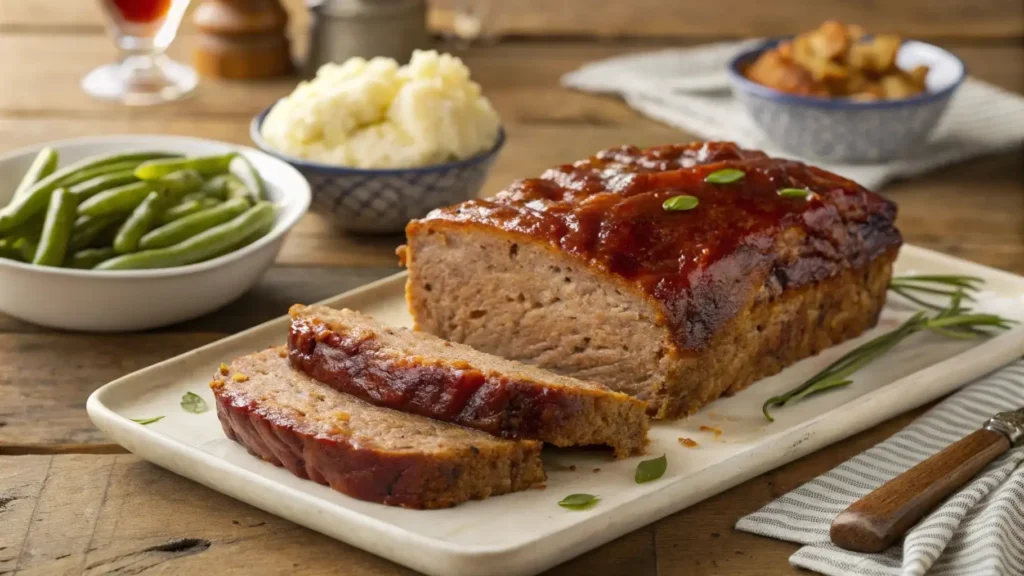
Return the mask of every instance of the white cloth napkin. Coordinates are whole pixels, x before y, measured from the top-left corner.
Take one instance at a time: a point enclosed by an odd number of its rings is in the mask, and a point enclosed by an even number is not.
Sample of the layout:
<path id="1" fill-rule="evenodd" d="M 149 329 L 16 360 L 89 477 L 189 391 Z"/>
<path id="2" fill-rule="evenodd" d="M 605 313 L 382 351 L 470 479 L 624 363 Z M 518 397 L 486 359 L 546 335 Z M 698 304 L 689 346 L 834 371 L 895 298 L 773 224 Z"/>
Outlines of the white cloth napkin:
<path id="1" fill-rule="evenodd" d="M 741 103 L 731 95 L 724 70 L 729 59 L 747 46 L 748 42 L 735 42 L 628 55 L 588 64 L 562 77 L 563 86 L 589 92 L 618 94 L 633 108 L 647 116 L 708 140 L 730 140 L 744 147 L 764 150 L 773 156 L 794 157 L 772 145 L 748 117 Z M 978 156 L 1024 145 L 1024 98 L 970 77 L 958 90 L 929 144 L 912 157 L 885 164 L 865 165 L 829 165 L 809 159 L 803 159 L 853 180 L 869 188 L 876 188 L 895 178 L 917 175 L 939 167 Z"/>
<path id="2" fill-rule="evenodd" d="M 1024 447 L 1012 448 L 910 530 L 902 543 L 880 554 L 864 554 L 845 551 L 831 544 L 829 536 L 830 523 L 842 510 L 880 485 L 977 429 L 994 413 L 1024 407 L 1024 359 L 971 383 L 894 436 L 738 521 L 736 529 L 804 544 L 789 560 L 793 565 L 830 575 L 897 576 L 943 575 L 948 576 L 1014 576 L 1024 574 Z"/>

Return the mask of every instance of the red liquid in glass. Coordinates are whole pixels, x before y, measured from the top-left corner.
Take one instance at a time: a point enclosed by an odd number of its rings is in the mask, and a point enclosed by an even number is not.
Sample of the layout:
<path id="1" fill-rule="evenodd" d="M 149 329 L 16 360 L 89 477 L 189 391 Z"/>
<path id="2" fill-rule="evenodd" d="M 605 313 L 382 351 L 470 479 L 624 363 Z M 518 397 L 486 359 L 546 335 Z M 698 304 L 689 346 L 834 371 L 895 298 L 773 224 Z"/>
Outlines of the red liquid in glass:
<path id="1" fill-rule="evenodd" d="M 112 4 L 116 7 L 122 18 L 127 22 L 143 24 L 157 21 L 165 17 L 171 6 L 172 0 L 112 0 Z"/>

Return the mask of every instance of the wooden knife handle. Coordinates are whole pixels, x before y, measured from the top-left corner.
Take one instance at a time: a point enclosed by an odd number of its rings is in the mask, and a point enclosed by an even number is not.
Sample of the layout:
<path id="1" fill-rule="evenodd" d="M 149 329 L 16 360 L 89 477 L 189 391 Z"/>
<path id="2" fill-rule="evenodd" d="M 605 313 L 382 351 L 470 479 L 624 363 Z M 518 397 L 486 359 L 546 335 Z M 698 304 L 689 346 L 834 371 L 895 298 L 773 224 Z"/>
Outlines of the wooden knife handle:
<path id="1" fill-rule="evenodd" d="M 1001 433 L 981 428 L 890 481 L 856 502 L 836 517 L 831 526 L 830 534 L 832 542 L 843 549 L 859 552 L 875 553 L 884 551 L 942 500 L 962 486 L 980 470 L 1010 448 L 1010 441 Z"/>

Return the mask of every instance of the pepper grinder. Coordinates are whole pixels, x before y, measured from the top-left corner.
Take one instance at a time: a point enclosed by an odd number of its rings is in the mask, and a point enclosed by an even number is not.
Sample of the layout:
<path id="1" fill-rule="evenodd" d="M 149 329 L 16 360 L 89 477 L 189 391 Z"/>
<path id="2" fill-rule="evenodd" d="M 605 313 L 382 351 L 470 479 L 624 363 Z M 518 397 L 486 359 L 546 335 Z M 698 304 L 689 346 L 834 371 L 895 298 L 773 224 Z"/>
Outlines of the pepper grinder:
<path id="1" fill-rule="evenodd" d="M 288 74 L 293 70 L 289 40 L 286 35 L 288 16 L 279 0 L 203 0 L 194 12 L 193 20 L 201 32 L 194 53 L 194 65 L 197 71 L 204 76 L 236 79 L 273 77 Z"/>

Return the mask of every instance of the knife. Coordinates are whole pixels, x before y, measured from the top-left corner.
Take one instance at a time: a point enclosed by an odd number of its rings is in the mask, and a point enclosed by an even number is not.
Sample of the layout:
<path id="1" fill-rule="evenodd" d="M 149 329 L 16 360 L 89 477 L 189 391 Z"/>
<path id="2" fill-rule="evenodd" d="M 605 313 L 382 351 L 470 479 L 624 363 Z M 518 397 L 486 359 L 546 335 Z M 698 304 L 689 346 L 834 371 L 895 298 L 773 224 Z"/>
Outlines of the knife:
<path id="1" fill-rule="evenodd" d="M 981 428 L 886 483 L 858 501 L 837 516 L 831 525 L 830 536 L 833 543 L 843 549 L 858 552 L 876 553 L 884 551 L 941 501 L 961 487 L 979 471 L 1012 447 L 1024 444 L 1024 407 L 1018 410 L 996 414 Z"/>

